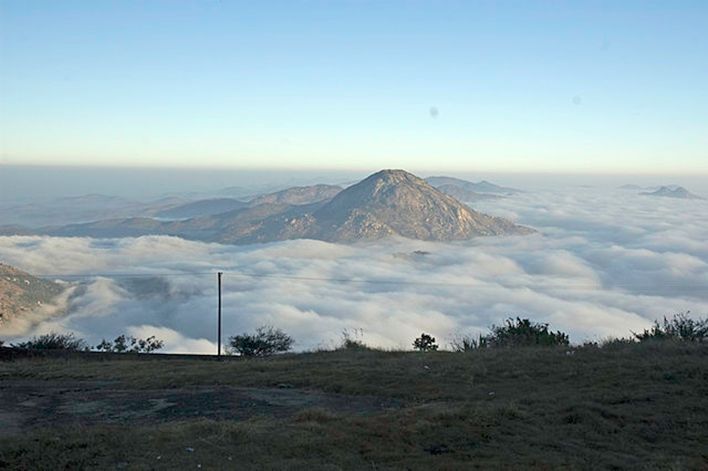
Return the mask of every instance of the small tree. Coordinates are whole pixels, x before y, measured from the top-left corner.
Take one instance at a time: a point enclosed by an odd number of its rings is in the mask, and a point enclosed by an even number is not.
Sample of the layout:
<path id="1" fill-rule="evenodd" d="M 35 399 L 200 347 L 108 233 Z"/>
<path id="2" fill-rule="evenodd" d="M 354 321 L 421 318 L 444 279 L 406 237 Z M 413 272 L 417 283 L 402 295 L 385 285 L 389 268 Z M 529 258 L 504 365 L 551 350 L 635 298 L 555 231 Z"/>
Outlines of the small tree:
<path id="1" fill-rule="evenodd" d="M 689 317 L 690 311 L 677 314 L 671 319 L 664 317 L 662 323 L 655 321 L 653 326 L 649 330 L 645 330 L 638 334 L 633 332 L 634 337 L 641 342 L 655 340 L 672 340 L 696 342 L 701 342 L 708 339 L 708 318 L 694 320 Z"/>
<path id="2" fill-rule="evenodd" d="M 535 323 L 527 319 L 522 319 L 518 317 L 515 319 L 511 318 L 507 319 L 505 325 L 499 326 L 492 325 L 490 334 L 480 338 L 479 343 L 481 347 L 507 347 L 530 346 L 544 346 L 569 345 L 569 338 L 567 334 L 560 331 L 553 332 L 548 329 L 548 324 Z"/>
<path id="3" fill-rule="evenodd" d="M 154 335 L 145 339 L 138 339 L 132 336 L 120 335 L 112 342 L 103 339 L 101 343 L 94 348 L 98 351 L 118 353 L 150 353 L 162 349 L 164 345 L 164 341 L 157 339 Z"/>
<path id="4" fill-rule="evenodd" d="M 16 348 L 35 350 L 54 350 L 77 351 L 88 351 L 90 346 L 82 339 L 75 337 L 73 333 L 63 334 L 51 332 L 53 333 L 36 336 L 24 342 L 12 345 Z"/>
<path id="5" fill-rule="evenodd" d="M 436 339 L 430 335 L 423 332 L 420 337 L 415 339 L 413 343 L 414 349 L 423 352 L 435 351 L 438 349 L 438 345 L 436 343 Z"/>
<path id="6" fill-rule="evenodd" d="M 280 329 L 276 329 L 271 326 L 262 326 L 257 328 L 255 334 L 244 334 L 233 336 L 229 338 L 229 348 L 228 352 L 232 354 L 238 354 L 242 356 L 253 357 L 268 356 L 276 353 L 285 352 L 291 349 L 294 342 L 292 338 Z"/>

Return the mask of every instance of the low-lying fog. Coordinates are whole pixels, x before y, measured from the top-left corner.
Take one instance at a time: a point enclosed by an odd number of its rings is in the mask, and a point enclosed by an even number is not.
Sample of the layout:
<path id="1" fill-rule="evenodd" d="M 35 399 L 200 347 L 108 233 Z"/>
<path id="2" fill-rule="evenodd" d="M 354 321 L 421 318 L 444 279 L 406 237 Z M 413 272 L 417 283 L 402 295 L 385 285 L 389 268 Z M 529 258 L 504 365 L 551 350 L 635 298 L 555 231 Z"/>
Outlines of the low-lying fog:
<path id="1" fill-rule="evenodd" d="M 462 243 L 433 243 L 399 239 L 349 245 L 302 240 L 247 246 L 230 246 L 187 241 L 169 237 L 147 237 L 106 240 L 18 236 L 0 237 L 0 259 L 36 275 L 145 274 L 145 278 L 92 276 L 79 282 L 69 277 L 56 277 L 77 283 L 66 305 L 67 314 L 44 319 L 35 324 L 19 322 L 1 327 L 4 340 L 52 331 L 72 331 L 94 343 L 125 332 L 139 337 L 154 335 L 166 341 L 166 351 L 211 353 L 215 351 L 216 311 L 216 270 L 224 270 L 224 337 L 266 324 L 282 328 L 296 339 L 298 349 L 333 346 L 339 341 L 343 329 L 364 329 L 364 342 L 376 346 L 409 348 L 413 339 L 422 332 L 432 333 L 442 345 L 456 335 L 478 333 L 510 316 L 525 316 L 570 333 L 572 342 L 626 335 L 647 327 L 653 319 L 687 310 L 703 316 L 708 310 L 708 201 L 641 196 L 636 191 L 578 187 L 528 192 L 473 204 L 476 209 L 534 227 L 541 232 L 526 237 L 480 238 Z M 701 194 L 701 188 L 688 188 Z"/>

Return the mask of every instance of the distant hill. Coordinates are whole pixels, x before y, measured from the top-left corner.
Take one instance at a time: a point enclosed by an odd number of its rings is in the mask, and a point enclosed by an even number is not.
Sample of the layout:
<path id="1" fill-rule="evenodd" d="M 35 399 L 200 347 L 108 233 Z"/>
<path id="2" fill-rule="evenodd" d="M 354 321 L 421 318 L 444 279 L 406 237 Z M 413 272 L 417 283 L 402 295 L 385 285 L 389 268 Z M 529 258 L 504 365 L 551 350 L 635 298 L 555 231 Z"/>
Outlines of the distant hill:
<path id="1" fill-rule="evenodd" d="M 473 182 L 457 178 L 444 176 L 433 176 L 425 179 L 429 184 L 447 193 L 454 191 L 461 195 L 466 193 L 470 199 L 467 201 L 474 201 L 473 197 L 479 199 L 485 197 L 479 194 L 509 195 L 522 192 L 520 190 L 508 187 L 500 186 L 487 181 Z"/>
<path id="2" fill-rule="evenodd" d="M 703 200 L 703 198 L 690 192 L 684 188 L 680 186 L 663 186 L 656 190 L 657 191 L 639 193 L 640 195 L 651 196 L 663 197 L 667 197 L 681 199 L 694 199 Z"/>
<path id="3" fill-rule="evenodd" d="M 254 198 L 250 203 L 251 207 L 262 204 L 282 204 L 297 205 L 310 204 L 328 200 L 332 198 L 342 191 L 342 187 L 334 185 L 318 184 L 317 185 L 293 187 L 287 189 L 267 194 Z"/>
<path id="4" fill-rule="evenodd" d="M 163 211 L 185 204 L 190 201 L 180 197 L 171 197 L 143 202 L 128 199 L 97 194 L 88 194 L 79 196 L 65 197 L 49 200 L 39 200 L 31 203 L 4 205 L 0 202 L 0 220 L 4 226 L 28 226 L 33 228 L 45 226 L 94 221 L 105 217 L 123 218 L 143 216 L 152 217 Z"/>
<path id="5" fill-rule="evenodd" d="M 516 225 L 510 221 L 477 212 L 431 186 L 424 180 L 402 170 L 383 170 L 341 191 L 333 199 L 303 205 L 269 202 L 220 214 L 169 222 L 145 218 L 134 218 L 100 221 L 88 224 L 79 224 L 47 229 L 47 234 L 63 236 L 119 237 L 152 234 L 172 235 L 192 239 L 238 244 L 307 238 L 338 242 L 348 242 L 377 239 L 394 235 L 423 240 L 460 240 L 481 236 L 532 233 L 531 229 Z"/>
<path id="6" fill-rule="evenodd" d="M 16 235 L 20 236 L 37 235 L 38 233 L 37 231 L 23 226 L 15 225 L 2 225 L 0 228 L 0 236 L 11 236 Z"/>
<path id="7" fill-rule="evenodd" d="M 60 294 L 65 290 L 64 286 L 53 282 L 37 278 L 8 264 L 0 263 L 0 326 L 25 313 L 32 311 L 45 304 L 49 304 Z"/>
<path id="8" fill-rule="evenodd" d="M 473 202 L 485 200 L 494 200 L 503 198 L 503 196 L 499 194 L 487 193 L 481 193 L 467 189 L 464 186 L 452 184 L 444 184 L 437 187 L 438 190 L 463 202 Z"/>
<path id="9" fill-rule="evenodd" d="M 619 185 L 618 189 L 625 190 L 630 190 L 635 191 L 641 190 L 645 190 L 649 189 L 635 184 L 625 184 L 620 186 Z"/>
<path id="10" fill-rule="evenodd" d="M 248 206 L 248 203 L 232 198 L 217 198 L 213 199 L 206 199 L 180 205 L 167 209 L 156 212 L 155 216 L 160 218 L 179 219 L 191 218 L 199 216 L 223 213 Z"/>
<path id="11" fill-rule="evenodd" d="M 247 202 L 232 198 L 213 198 L 200 200 L 164 209 L 153 214 L 158 218 L 175 219 L 183 219 L 215 215 L 233 211 L 239 209 L 267 204 L 277 204 L 298 205 L 309 204 L 329 200 L 343 189 L 339 186 L 319 184 L 318 185 L 294 187 L 258 196 Z"/>

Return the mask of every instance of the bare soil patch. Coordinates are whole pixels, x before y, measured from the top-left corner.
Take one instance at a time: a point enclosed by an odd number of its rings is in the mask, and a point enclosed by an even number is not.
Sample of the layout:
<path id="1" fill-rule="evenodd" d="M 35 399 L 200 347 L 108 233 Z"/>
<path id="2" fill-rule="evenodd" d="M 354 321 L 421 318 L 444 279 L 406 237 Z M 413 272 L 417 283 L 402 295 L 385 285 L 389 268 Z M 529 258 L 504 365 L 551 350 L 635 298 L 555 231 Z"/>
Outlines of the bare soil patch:
<path id="1" fill-rule="evenodd" d="M 287 418 L 301 411 L 315 408 L 335 414 L 348 414 L 365 415 L 393 409 L 399 407 L 398 401 L 370 396 L 354 396 L 291 388 L 288 384 L 278 388 L 256 388 L 225 386 L 205 386 L 151 389 L 136 389 L 105 381 L 81 381 L 20 379 L 3 381 L 0 385 L 0 437 L 11 436 L 41 428 L 61 426 L 109 424 L 138 424 L 143 425 L 200 418 L 215 420 L 243 420 L 259 416 L 278 418 Z"/>

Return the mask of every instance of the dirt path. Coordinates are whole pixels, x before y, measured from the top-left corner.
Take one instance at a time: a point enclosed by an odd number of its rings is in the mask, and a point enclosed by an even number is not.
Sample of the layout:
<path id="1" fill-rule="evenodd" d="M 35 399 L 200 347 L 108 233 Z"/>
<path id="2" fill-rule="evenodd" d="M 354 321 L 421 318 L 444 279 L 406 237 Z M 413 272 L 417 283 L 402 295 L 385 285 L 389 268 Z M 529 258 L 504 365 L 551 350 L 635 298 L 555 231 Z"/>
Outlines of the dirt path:
<path id="1" fill-rule="evenodd" d="M 366 415 L 400 406 L 388 399 L 360 396 L 350 396 L 287 388 L 245 388 L 222 386 L 164 389 L 130 389 L 105 382 L 15 380 L 0 382 L 0 437 L 18 434 L 29 430 L 48 426 L 109 424 L 114 423 L 157 423 L 196 418 L 241 420 L 256 416 L 286 417 L 310 408 L 319 408 L 335 413 Z"/>

